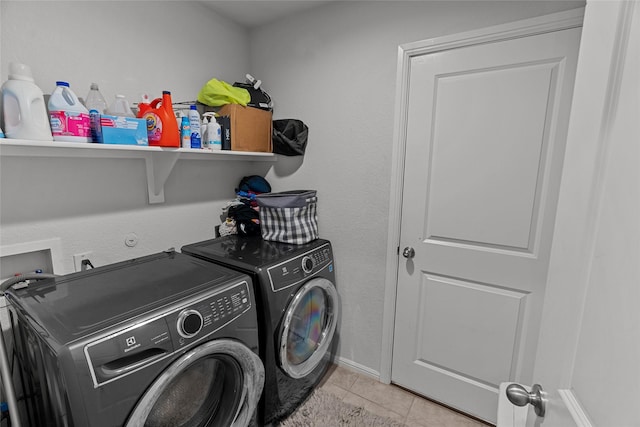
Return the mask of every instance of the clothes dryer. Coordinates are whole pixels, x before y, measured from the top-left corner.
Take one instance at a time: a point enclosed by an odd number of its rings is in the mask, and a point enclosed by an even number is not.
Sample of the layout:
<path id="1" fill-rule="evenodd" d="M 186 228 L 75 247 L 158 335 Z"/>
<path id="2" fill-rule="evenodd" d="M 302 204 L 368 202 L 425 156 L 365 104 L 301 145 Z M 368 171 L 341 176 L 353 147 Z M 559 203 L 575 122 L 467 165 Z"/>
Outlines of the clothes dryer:
<path id="1" fill-rule="evenodd" d="M 34 283 L 23 289 L 10 289 L 6 293 L 16 340 L 15 351 L 22 368 L 25 403 L 21 419 L 28 426 L 78 426 L 82 427 L 125 426 L 248 426 L 252 421 L 264 384 L 264 367 L 258 355 L 259 345 L 255 300 L 251 278 L 239 272 L 172 251 L 165 252 Z"/>
<path id="2" fill-rule="evenodd" d="M 181 252 L 222 265 L 250 275 L 253 280 L 258 308 L 260 339 L 260 355 L 265 367 L 265 388 L 258 415 L 259 425 L 270 425 L 284 419 L 296 409 L 319 383 L 333 360 L 338 342 L 336 328 L 339 312 L 339 299 L 336 287 L 334 262 L 331 244 L 328 240 L 319 239 L 306 244 L 296 245 L 267 241 L 258 236 L 245 236 L 232 235 L 184 246 Z"/>

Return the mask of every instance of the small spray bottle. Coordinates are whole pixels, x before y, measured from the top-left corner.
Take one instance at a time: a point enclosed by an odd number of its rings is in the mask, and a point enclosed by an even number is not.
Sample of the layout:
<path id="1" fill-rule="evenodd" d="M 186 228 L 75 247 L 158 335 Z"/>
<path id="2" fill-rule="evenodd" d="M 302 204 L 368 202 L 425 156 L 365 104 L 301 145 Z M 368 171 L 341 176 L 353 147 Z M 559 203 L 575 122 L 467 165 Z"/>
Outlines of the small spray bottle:
<path id="1" fill-rule="evenodd" d="M 207 137 L 207 131 L 208 125 L 207 118 L 203 115 L 202 119 L 201 128 L 201 142 L 202 146 L 201 148 L 205 150 L 209 150 L 208 142 Z"/>
<path id="2" fill-rule="evenodd" d="M 191 149 L 191 131 L 189 122 L 189 118 L 180 112 L 180 116 L 181 124 L 180 128 L 181 142 L 181 148 L 186 148 Z"/>

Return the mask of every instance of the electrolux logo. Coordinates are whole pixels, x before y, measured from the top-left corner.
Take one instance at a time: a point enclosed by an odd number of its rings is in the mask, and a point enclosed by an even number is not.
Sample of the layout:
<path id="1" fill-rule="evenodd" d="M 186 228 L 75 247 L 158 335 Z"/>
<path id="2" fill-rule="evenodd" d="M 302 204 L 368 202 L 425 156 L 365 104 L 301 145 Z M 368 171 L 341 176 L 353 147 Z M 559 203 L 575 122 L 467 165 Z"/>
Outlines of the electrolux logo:
<path id="1" fill-rule="evenodd" d="M 140 347 L 140 344 L 138 344 L 137 345 L 135 336 L 133 336 L 126 338 L 125 341 L 128 348 L 124 349 L 125 354 L 126 353 L 139 347 Z"/>

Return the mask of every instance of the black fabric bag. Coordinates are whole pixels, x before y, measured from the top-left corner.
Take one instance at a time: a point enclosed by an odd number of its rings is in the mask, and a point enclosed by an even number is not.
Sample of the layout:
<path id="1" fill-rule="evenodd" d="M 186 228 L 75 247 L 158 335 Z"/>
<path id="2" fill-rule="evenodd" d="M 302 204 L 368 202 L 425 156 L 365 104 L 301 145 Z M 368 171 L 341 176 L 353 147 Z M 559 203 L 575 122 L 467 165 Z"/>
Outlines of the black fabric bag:
<path id="1" fill-rule="evenodd" d="M 250 100 L 247 106 L 264 110 L 269 111 L 273 111 L 273 104 L 271 98 L 268 93 L 267 93 L 260 88 L 256 89 L 254 88 L 253 84 L 236 82 L 232 86 L 245 89 L 249 92 Z"/>
<path id="2" fill-rule="evenodd" d="M 282 119 L 273 121 L 273 131 L 272 135 L 273 147 L 273 152 L 279 154 L 290 156 L 304 155 L 308 137 L 308 126 L 301 121 L 296 119 Z"/>

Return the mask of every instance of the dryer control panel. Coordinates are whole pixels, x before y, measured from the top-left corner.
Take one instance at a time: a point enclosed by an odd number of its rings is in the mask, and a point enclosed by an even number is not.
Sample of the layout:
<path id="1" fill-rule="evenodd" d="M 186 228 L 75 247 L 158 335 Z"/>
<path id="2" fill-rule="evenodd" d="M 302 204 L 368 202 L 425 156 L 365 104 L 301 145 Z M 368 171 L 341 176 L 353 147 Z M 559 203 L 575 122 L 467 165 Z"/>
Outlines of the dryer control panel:
<path id="1" fill-rule="evenodd" d="M 267 269 L 269 275 L 272 291 L 277 292 L 289 288 L 314 275 L 326 268 L 333 269 L 332 263 L 333 259 L 329 243 L 309 252 L 290 259 Z"/>

